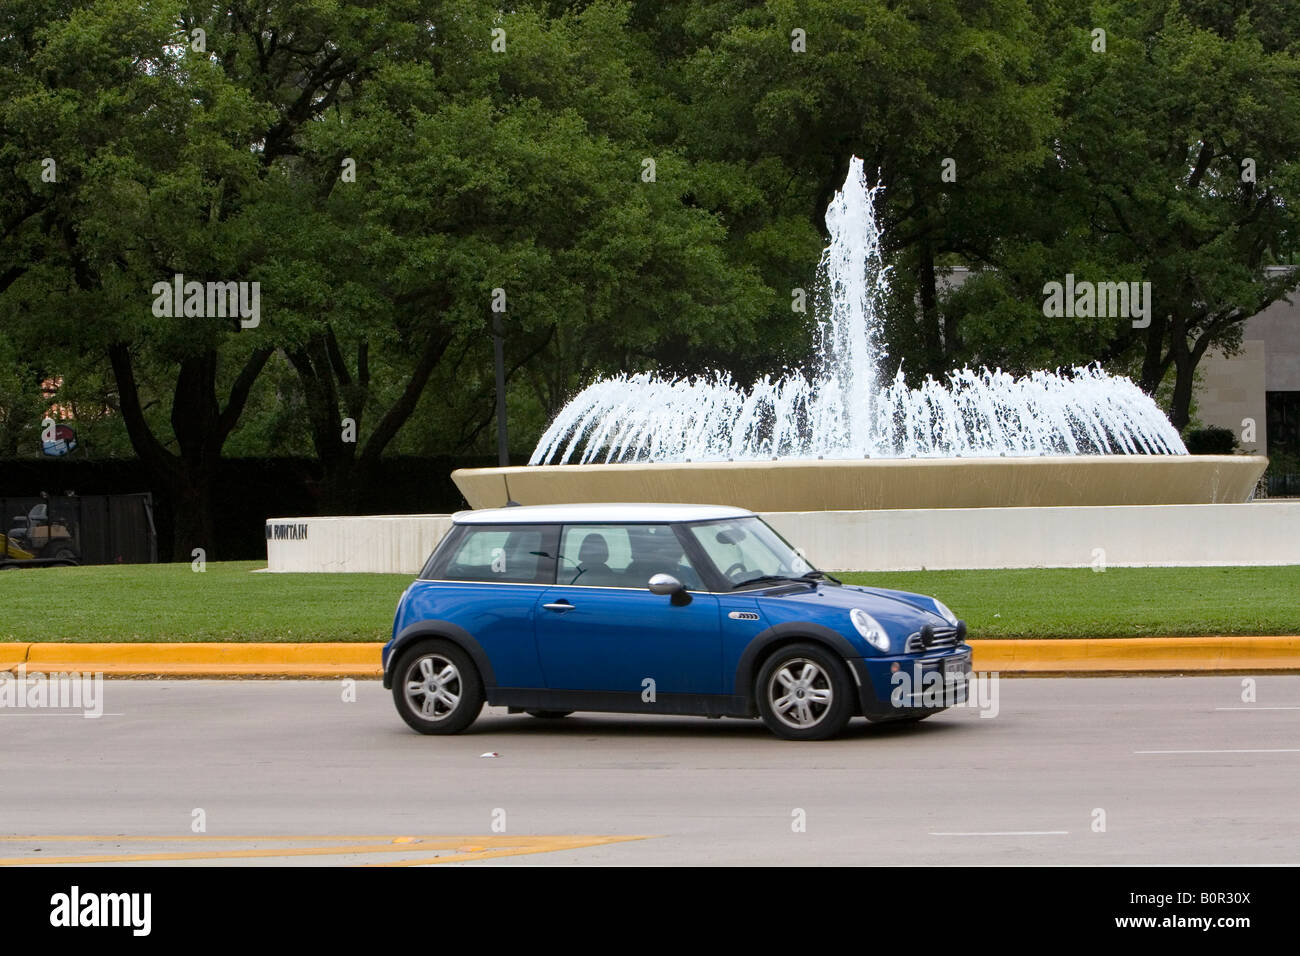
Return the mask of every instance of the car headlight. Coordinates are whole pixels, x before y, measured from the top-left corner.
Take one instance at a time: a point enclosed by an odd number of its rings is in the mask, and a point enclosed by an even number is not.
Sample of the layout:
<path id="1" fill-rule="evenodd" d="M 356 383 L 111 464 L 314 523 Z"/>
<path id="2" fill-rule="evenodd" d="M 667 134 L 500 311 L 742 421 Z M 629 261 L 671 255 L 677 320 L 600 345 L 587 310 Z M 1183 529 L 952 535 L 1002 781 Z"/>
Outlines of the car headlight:
<path id="1" fill-rule="evenodd" d="M 850 618 L 857 632 L 871 644 L 878 649 L 886 652 L 889 648 L 889 638 L 884 629 L 874 617 L 859 608 L 853 608 L 850 612 Z"/>
<path id="2" fill-rule="evenodd" d="M 941 601 L 935 599 L 934 604 L 937 611 L 950 625 L 957 626 L 958 620 L 954 613 Z"/>

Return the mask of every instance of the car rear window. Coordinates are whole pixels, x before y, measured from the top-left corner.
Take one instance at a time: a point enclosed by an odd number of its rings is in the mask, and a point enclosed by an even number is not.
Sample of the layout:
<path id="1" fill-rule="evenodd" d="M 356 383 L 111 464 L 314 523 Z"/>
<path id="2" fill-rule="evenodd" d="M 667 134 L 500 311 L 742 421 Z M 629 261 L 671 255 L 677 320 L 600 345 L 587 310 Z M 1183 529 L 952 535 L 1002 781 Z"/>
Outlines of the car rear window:
<path id="1" fill-rule="evenodd" d="M 433 573 L 436 577 L 446 580 L 503 583 L 550 583 L 553 579 L 553 561 L 547 549 L 547 527 L 526 526 L 466 526 L 455 541 L 451 542 L 447 555 L 439 555 Z"/>

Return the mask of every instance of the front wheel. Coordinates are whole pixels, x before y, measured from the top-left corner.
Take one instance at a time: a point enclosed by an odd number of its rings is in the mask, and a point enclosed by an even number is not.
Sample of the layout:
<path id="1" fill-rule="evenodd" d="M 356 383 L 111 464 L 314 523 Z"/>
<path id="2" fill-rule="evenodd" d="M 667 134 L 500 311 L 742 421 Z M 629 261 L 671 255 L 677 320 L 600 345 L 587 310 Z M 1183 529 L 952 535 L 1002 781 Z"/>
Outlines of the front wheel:
<path id="1" fill-rule="evenodd" d="M 755 693 L 760 715 L 767 728 L 778 736 L 789 740 L 822 740 L 838 735 L 846 726 L 854 713 L 853 686 L 844 665 L 834 654 L 816 644 L 795 644 L 780 649 L 765 662 L 756 680 Z"/>
<path id="2" fill-rule="evenodd" d="M 420 643 L 403 654 L 397 664 L 392 689 L 397 710 L 408 725 L 422 734 L 441 735 L 460 733 L 472 724 L 480 712 L 484 703 L 482 681 L 472 661 L 460 647 L 446 640 L 434 640 Z"/>

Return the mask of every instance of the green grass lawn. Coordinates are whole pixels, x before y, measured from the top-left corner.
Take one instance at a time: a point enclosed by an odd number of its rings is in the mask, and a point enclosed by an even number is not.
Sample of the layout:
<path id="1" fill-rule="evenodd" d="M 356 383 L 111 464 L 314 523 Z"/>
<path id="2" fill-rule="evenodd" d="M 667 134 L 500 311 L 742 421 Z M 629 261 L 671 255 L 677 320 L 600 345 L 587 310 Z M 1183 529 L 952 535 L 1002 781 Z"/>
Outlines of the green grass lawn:
<path id="1" fill-rule="evenodd" d="M 0 572 L 0 641 L 386 641 L 396 601 L 411 575 L 251 573 L 261 562 L 208 563 L 206 572 L 196 574 L 188 564 L 31 569 Z M 1212 634 L 1300 634 L 1300 565 L 1277 568 L 1111 568 L 1101 573 L 1086 569 L 857 573 L 840 575 L 849 582 L 934 594 L 967 621 L 975 638 L 1157 636 Z"/>
<path id="2" fill-rule="evenodd" d="M 210 562 L 203 573 L 194 572 L 188 563 L 0 570 L 0 642 L 34 641 L 274 641 L 291 642 L 388 640 L 397 599 L 414 575 L 250 573 L 266 562 Z"/>
<path id="3" fill-rule="evenodd" d="M 1300 566 L 1278 567 L 1145 568 L 1071 569 L 1038 569 L 852 573 L 838 576 L 849 582 L 925 593 L 939 598 L 968 623 L 972 638 L 1120 637 L 1237 634 L 1292 635 L 1300 633 Z"/>

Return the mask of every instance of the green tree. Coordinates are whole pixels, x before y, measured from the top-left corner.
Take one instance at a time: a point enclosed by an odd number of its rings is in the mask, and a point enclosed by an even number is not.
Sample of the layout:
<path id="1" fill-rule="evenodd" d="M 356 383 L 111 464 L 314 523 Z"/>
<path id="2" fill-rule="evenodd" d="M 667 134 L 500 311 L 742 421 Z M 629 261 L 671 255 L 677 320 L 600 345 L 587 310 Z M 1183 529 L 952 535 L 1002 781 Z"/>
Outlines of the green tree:
<path id="1" fill-rule="evenodd" d="M 98 349 L 108 356 L 117 388 L 116 404 L 136 453 L 169 494 L 175 516 L 174 554 L 186 560 L 193 547 L 213 548 L 212 488 L 217 462 L 280 335 L 290 330 L 291 289 L 303 276 L 286 277 L 266 255 L 268 229 L 297 206 L 283 201 L 284 168 L 296 154 L 303 129 L 353 94 L 381 49 L 420 30 L 404 24 L 412 7 L 399 2 L 341 7 L 329 2 L 213 6 L 197 17 L 177 3 L 109 1 L 56 7 L 20 3 L 8 9 L 3 32 L 15 70 L 4 75 L 2 127 L 7 150 L 24 159 L 18 170 L 42 205 L 37 231 L 30 216 L 20 223 L 27 237 L 6 247 L 4 261 L 28 266 L 5 292 L 15 324 L 38 325 L 49 341 L 65 348 Z M 197 280 L 266 282 L 262 312 L 287 318 L 245 330 L 234 318 L 153 315 L 153 285 L 178 273 Z M 155 389 L 170 394 L 165 421 L 149 413 L 147 394 Z M 39 181 L 38 159 L 53 156 L 59 171 L 56 182 Z M 12 219 L 27 209 L 20 189 L 4 204 Z"/>
<path id="2" fill-rule="evenodd" d="M 1117 356 L 1135 348 L 1140 356 L 1140 385 L 1152 395 L 1169 372 L 1174 376 L 1169 418 L 1180 429 L 1188 424 L 1196 369 L 1208 348 L 1238 346 L 1243 322 L 1295 288 L 1295 276 L 1267 274 L 1264 267 L 1283 260 L 1300 224 L 1300 21 L 1295 4 L 1161 3 L 1151 1 L 1133 5 L 1099 4 L 1069 33 L 1060 60 L 1066 86 L 1062 126 L 1052 171 L 1060 195 L 1072 198 L 1087 225 L 1086 238 L 1093 261 L 1111 264 L 1105 279 L 1129 271 L 1152 283 L 1154 300 L 1148 329 L 1120 322 L 1106 351 Z M 1106 52 L 1093 52 L 1091 29 L 1106 29 Z"/>
<path id="3" fill-rule="evenodd" d="M 772 0 L 758 5 L 728 0 L 698 6 L 686 29 L 702 39 L 690 62 L 692 96 L 686 137 L 711 156 L 744 157 L 771 202 L 810 218 L 821 229 L 826 205 L 844 180 L 850 156 L 858 154 L 885 187 L 882 212 L 887 253 L 894 263 L 899 306 L 888 338 L 895 357 L 912 359 L 912 373 L 942 372 L 961 351 L 960 330 L 939 308 L 942 265 L 956 256 L 979 261 L 1000 236 L 998 218 L 1014 176 L 1040 163 L 1053 119 L 1054 92 L 1048 80 L 1039 32 L 1026 4 L 1019 0 L 977 4 L 927 0 L 849 4 L 827 0 Z"/>
<path id="4" fill-rule="evenodd" d="M 692 201 L 705 174 L 655 138 L 656 123 L 633 73 L 640 51 L 621 4 L 595 3 L 548 18 L 538 9 L 466 11 L 443 27 L 436 45 L 376 70 L 359 99 L 315 128 L 301 159 L 319 181 L 329 179 L 307 249 L 296 235 L 297 255 L 337 259 L 330 297 L 287 352 L 302 379 L 311 412 L 313 441 L 326 468 L 331 509 L 354 509 L 379 457 L 414 413 L 429 381 L 439 382 L 439 407 L 456 413 L 441 422 L 449 449 L 466 449 L 485 437 L 495 409 L 488 336 L 494 308 L 504 308 L 508 372 L 533 386 L 538 414 L 524 418 L 535 433 L 586 375 L 626 368 L 663 367 L 689 350 L 721 350 L 758 338 L 757 323 L 773 296 L 754 268 L 738 260 L 720 216 Z M 338 181 L 339 156 L 357 160 L 356 182 Z M 339 425 L 346 418 L 357 426 L 354 442 Z M 504 49 L 493 49 L 492 29 L 502 29 Z"/>

